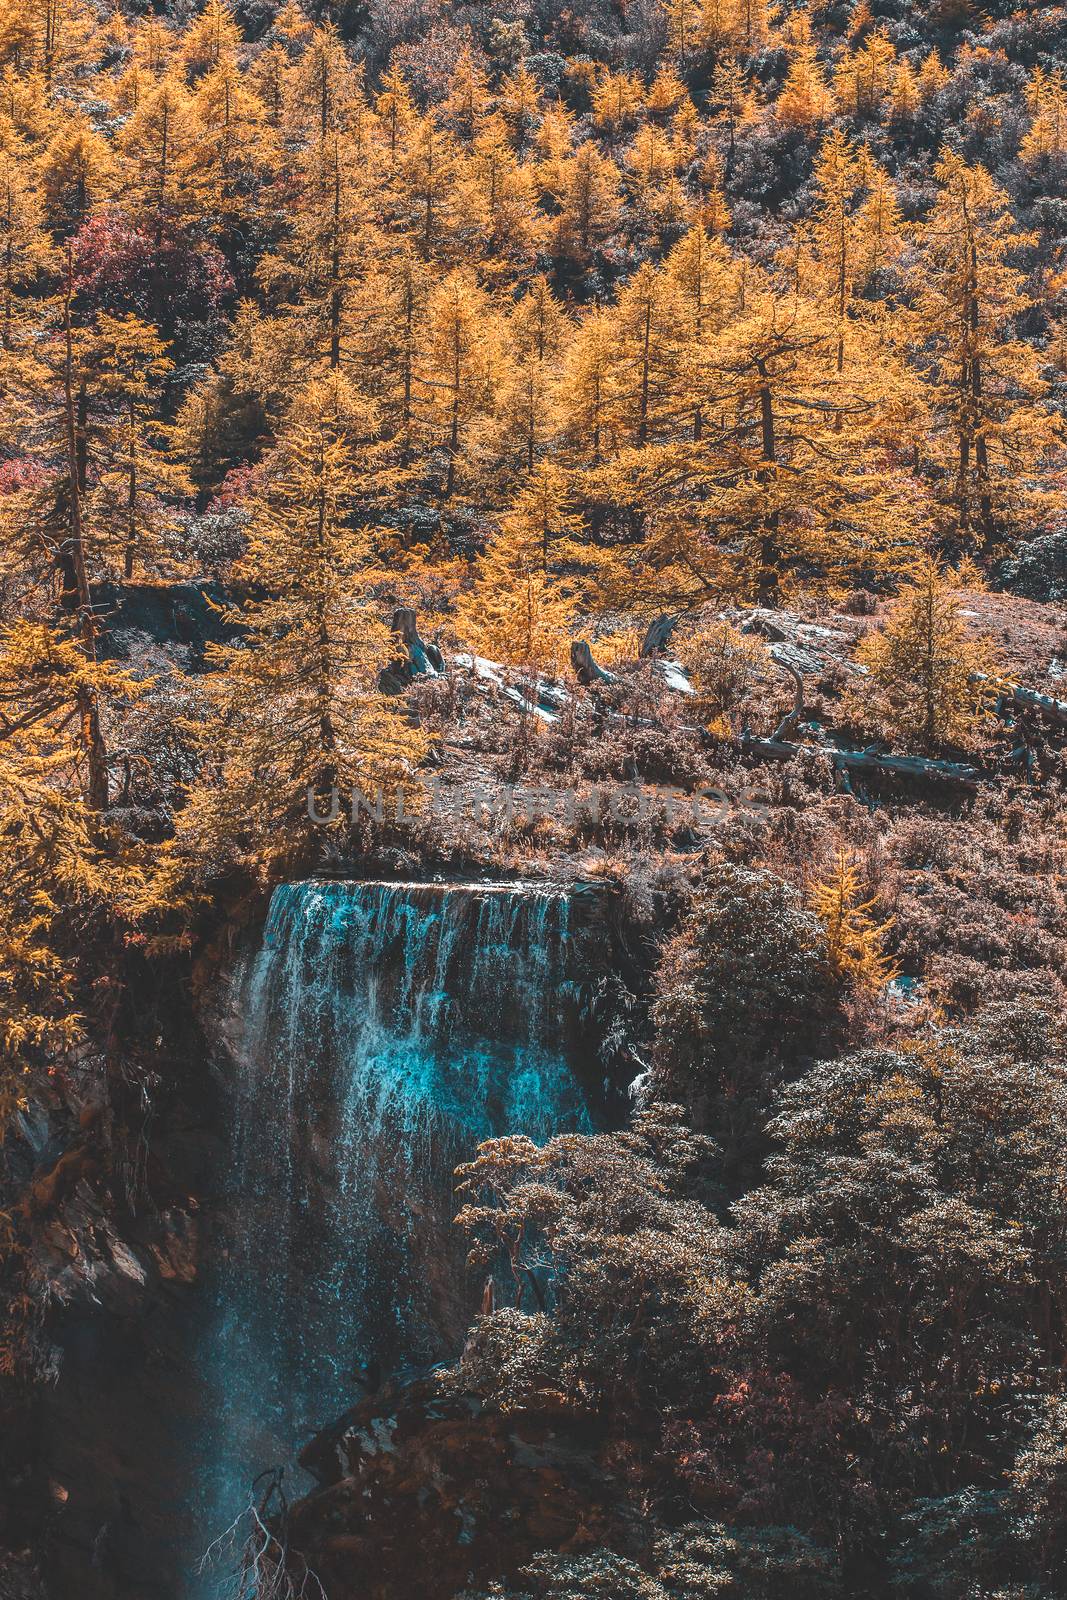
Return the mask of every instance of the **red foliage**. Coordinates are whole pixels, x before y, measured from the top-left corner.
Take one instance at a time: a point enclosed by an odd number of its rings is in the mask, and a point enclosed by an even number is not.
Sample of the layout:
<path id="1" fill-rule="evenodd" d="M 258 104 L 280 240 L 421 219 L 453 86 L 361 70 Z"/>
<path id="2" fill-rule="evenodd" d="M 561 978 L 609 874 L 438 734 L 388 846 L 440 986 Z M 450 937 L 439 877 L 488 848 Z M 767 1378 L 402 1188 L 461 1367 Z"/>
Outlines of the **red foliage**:
<path id="1" fill-rule="evenodd" d="M 0 494 L 10 494 L 40 487 L 48 475 L 45 468 L 30 458 L 23 457 L 0 462 Z"/>
<path id="2" fill-rule="evenodd" d="M 805 1502 L 811 1522 L 824 1535 L 831 1531 L 837 1487 L 849 1475 L 849 1461 L 855 1462 L 860 1425 L 854 1402 L 841 1393 L 809 1397 L 796 1379 L 786 1373 L 753 1369 L 746 1376 L 727 1381 L 725 1389 L 712 1398 L 704 1418 L 672 1420 L 663 1431 L 664 1455 L 684 1484 L 691 1503 L 710 1513 L 745 1520 L 789 1521 L 789 1507 Z M 871 1498 L 870 1486 L 853 1481 L 852 1491 L 858 1502 L 867 1505 Z"/>
<path id="3" fill-rule="evenodd" d="M 193 356 L 205 359 L 222 331 L 222 314 L 235 286 L 222 254 L 209 242 L 199 239 L 172 218 L 147 216 L 136 220 L 114 207 L 91 217 L 80 229 L 74 241 L 76 269 L 75 286 L 80 298 L 94 308 L 131 313 L 157 325 L 162 336 L 174 345 L 177 358 Z"/>
<path id="4" fill-rule="evenodd" d="M 257 465 L 245 465 L 231 468 L 226 474 L 216 494 L 212 499 L 207 508 L 209 514 L 217 513 L 241 505 L 258 486 L 262 479 L 262 473 Z"/>

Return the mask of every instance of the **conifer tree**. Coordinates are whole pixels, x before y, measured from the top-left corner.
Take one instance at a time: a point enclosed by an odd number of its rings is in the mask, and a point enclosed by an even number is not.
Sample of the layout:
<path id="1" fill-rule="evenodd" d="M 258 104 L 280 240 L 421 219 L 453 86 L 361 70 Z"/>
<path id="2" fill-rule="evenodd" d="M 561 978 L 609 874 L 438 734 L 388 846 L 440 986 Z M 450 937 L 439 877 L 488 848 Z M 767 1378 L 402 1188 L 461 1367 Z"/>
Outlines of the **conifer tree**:
<path id="1" fill-rule="evenodd" d="M 52 338 L 39 341 L 14 364 L 7 412 L 0 417 L 10 436 L 19 435 L 23 451 L 39 468 L 37 491 L 21 504 L 22 549 L 27 543 L 53 552 L 71 608 L 86 607 L 89 581 L 116 572 L 131 578 L 136 560 L 163 556 L 162 539 L 170 523 L 167 502 L 187 490 L 184 472 L 168 455 L 169 430 L 158 421 L 163 386 L 174 365 L 153 326 L 132 315 L 116 317 L 103 312 L 78 326 L 67 280 L 51 304 Z M 85 582 L 77 573 L 84 566 Z"/>
<path id="2" fill-rule="evenodd" d="M 503 328 L 504 350 L 502 378 L 493 415 L 487 426 L 494 452 L 506 454 L 511 464 L 519 464 L 529 475 L 554 437 L 558 419 L 557 387 L 560 361 L 570 333 L 570 325 L 546 278 L 541 273 L 532 281 L 526 294 L 515 306 Z"/>
<path id="3" fill-rule="evenodd" d="M 857 217 L 857 283 L 868 290 L 899 263 L 904 251 L 904 224 L 894 185 L 879 163 L 865 156 L 863 163 L 866 192 Z"/>
<path id="4" fill-rule="evenodd" d="M 915 274 L 915 344 L 918 364 L 927 382 L 934 420 L 927 447 L 934 454 L 934 486 L 945 509 L 945 533 L 962 546 L 976 539 L 987 552 L 1029 524 L 1033 516 L 1058 508 L 1060 498 L 1033 486 L 1061 439 L 1062 427 L 1044 404 L 1047 392 L 1034 349 L 1013 334 L 1014 323 L 1034 304 L 1013 258 L 1031 239 L 1017 231 L 1007 197 L 985 170 L 946 149 L 936 167 L 939 195 L 926 221 L 916 229 L 919 257 Z"/>
<path id="5" fill-rule="evenodd" d="M 825 928 L 828 962 L 834 975 L 876 993 L 882 991 L 896 974 L 897 969 L 885 950 L 886 937 L 893 925 L 892 918 L 879 923 L 871 914 L 877 903 L 877 897 L 863 898 L 859 870 L 844 849 L 839 849 L 827 878 L 813 880 L 809 889 L 809 905 Z"/>
<path id="6" fill-rule="evenodd" d="M 402 707 L 379 692 L 378 675 L 395 646 L 369 595 L 377 573 L 368 531 L 352 524 L 361 489 L 355 462 L 361 439 L 372 430 L 360 401 L 339 371 L 328 371 L 311 379 L 294 400 L 255 504 L 241 573 L 261 597 L 240 607 L 241 641 L 211 649 L 213 713 L 203 732 L 204 772 L 179 823 L 178 853 L 224 857 L 236 853 L 262 862 L 284 854 L 313 830 L 306 804 L 309 789 L 327 815 L 330 790 L 357 788 L 371 796 L 379 784 L 394 793 L 409 781 L 423 745 Z"/>
<path id="7" fill-rule="evenodd" d="M 735 56 L 729 56 L 718 63 L 712 75 L 709 98 L 713 111 L 713 120 L 724 141 L 723 174 L 728 181 L 732 173 L 738 133 L 754 121 L 757 114 L 757 103 L 747 75 Z"/>
<path id="8" fill-rule="evenodd" d="M 661 65 L 649 88 L 647 98 L 647 111 L 650 118 L 658 122 L 668 122 L 674 124 L 679 116 L 691 121 L 697 112 L 685 84 L 675 68 L 669 65 Z"/>
<path id="9" fill-rule="evenodd" d="M 737 43 L 738 8 L 734 0 L 704 0 L 701 9 L 700 32 L 700 44 L 718 53 L 726 46 Z"/>
<path id="10" fill-rule="evenodd" d="M 353 133 L 354 125 L 366 114 L 367 103 L 362 71 L 352 61 L 334 24 L 328 21 L 319 25 L 307 41 L 294 68 L 286 76 L 285 127 L 290 136 L 302 141 L 324 140 L 329 134 Z"/>
<path id="11" fill-rule="evenodd" d="M 699 0 L 667 0 L 665 11 L 668 50 L 675 61 L 683 67 L 688 63 L 699 42 L 703 28 L 702 7 Z"/>
<path id="12" fill-rule="evenodd" d="M 401 145 L 408 130 L 415 121 L 417 113 L 409 85 L 398 67 L 392 65 L 381 81 L 381 89 L 375 101 L 375 111 L 382 130 L 383 140 L 388 152 L 390 166 L 395 165 Z"/>
<path id="13" fill-rule="evenodd" d="M 93 408 L 85 407 L 90 479 L 86 507 L 94 548 L 109 567 L 118 567 L 127 581 L 133 578 L 137 563 L 166 564 L 169 538 L 175 528 L 171 507 L 190 488 L 185 474 L 169 450 L 171 430 L 159 421 L 161 387 L 174 367 L 154 329 L 131 316 L 114 318 L 102 312 L 96 320 L 92 350 Z"/>
<path id="14" fill-rule="evenodd" d="M 467 220 L 457 215 L 457 182 L 461 164 L 458 150 L 446 130 L 439 126 L 433 113 L 414 119 L 406 129 L 395 154 L 395 165 L 391 178 L 391 191 L 395 195 L 394 213 L 406 236 L 414 241 L 422 257 L 428 260 L 447 255 L 458 226 Z"/>
<path id="15" fill-rule="evenodd" d="M 543 462 L 530 477 L 515 499 L 511 509 L 501 518 L 497 554 L 507 551 L 509 559 L 523 567 L 539 564 L 547 573 L 551 561 L 566 560 L 575 554 L 574 538 L 583 532 L 583 520 L 574 510 L 574 499 L 566 473 L 552 462 Z"/>
<path id="16" fill-rule="evenodd" d="M 578 463 L 598 467 L 613 444 L 609 423 L 612 390 L 610 357 L 611 339 L 608 315 L 597 307 L 583 319 L 567 349 L 559 389 L 560 431 Z"/>
<path id="17" fill-rule="evenodd" d="M 683 343 L 683 384 L 691 406 L 693 440 L 700 440 L 703 429 L 704 368 L 708 337 L 721 331 L 739 308 L 737 267 L 726 247 L 704 227 L 694 226 L 675 246 L 665 264 L 665 272 L 674 289 Z"/>
<path id="18" fill-rule="evenodd" d="M 188 78 L 193 81 L 233 64 L 242 42 L 241 31 L 226 0 L 206 0 L 205 5 L 182 35 L 180 56 Z"/>
<path id="19" fill-rule="evenodd" d="M 197 130 L 197 157 L 201 172 L 201 198 L 211 227 L 232 261 L 241 254 L 237 241 L 255 233 L 266 187 L 276 171 L 279 151 L 262 102 L 230 55 L 226 55 L 199 80 L 191 108 Z"/>
<path id="20" fill-rule="evenodd" d="M 918 76 L 918 84 L 921 103 L 928 104 L 934 100 L 949 81 L 950 75 L 943 65 L 936 50 L 932 48 L 922 62 Z"/>
<path id="21" fill-rule="evenodd" d="M 448 91 L 442 106 L 443 115 L 454 132 L 469 144 L 492 108 L 487 75 L 480 61 L 476 59 L 469 43 L 465 43 L 461 50 L 451 74 Z"/>
<path id="22" fill-rule="evenodd" d="M 559 209 L 553 225 L 553 253 L 561 259 L 584 265 L 598 245 L 604 241 L 616 224 L 619 212 L 619 172 L 614 162 L 602 156 L 591 143 L 583 143 L 575 156 L 559 165 L 556 196 Z"/>
<path id="23" fill-rule="evenodd" d="M 818 59 L 816 47 L 809 37 L 800 39 L 792 48 L 790 63 L 780 94 L 774 106 L 774 113 L 778 121 L 788 128 L 811 130 L 826 122 L 831 113 L 831 97 L 828 84 Z"/>
<path id="24" fill-rule="evenodd" d="M 38 190 L 32 181 L 27 162 L 18 158 L 17 147 L 0 151 L 0 347 L 10 355 L 27 330 L 31 310 L 28 295 L 50 261 L 51 244 L 44 230 L 43 208 Z"/>
<path id="25" fill-rule="evenodd" d="M 592 100 L 595 123 L 616 136 L 627 127 L 635 124 L 644 106 L 644 97 L 641 82 L 630 73 L 605 71 L 600 77 L 594 88 Z"/>
<path id="26" fill-rule="evenodd" d="M 523 61 L 502 82 L 498 99 L 499 111 L 510 131 L 513 144 L 520 157 L 525 157 L 542 121 L 542 96 L 539 82 Z"/>
<path id="27" fill-rule="evenodd" d="M 675 171 L 673 146 L 664 131 L 654 123 L 644 123 L 638 131 L 626 155 L 626 164 L 636 183 L 638 195 L 644 198 L 655 193 Z"/>
<path id="28" fill-rule="evenodd" d="M 823 299 L 837 326 L 835 365 L 843 373 L 849 351 L 850 332 L 858 315 L 871 316 L 870 304 L 856 297 L 875 273 L 883 269 L 901 253 L 899 210 L 891 186 L 880 168 L 866 152 L 856 150 L 840 129 L 835 129 L 822 143 L 814 168 L 815 197 L 810 220 L 810 255 L 803 268 L 811 295 Z"/>
<path id="29" fill-rule="evenodd" d="M 59 289 L 38 305 L 41 324 L 37 337 L 23 344 L 17 359 L 8 363 L 8 388 L 0 398 L 0 437 L 19 438 L 22 452 L 37 468 L 33 488 L 11 508 L 3 507 L 12 544 L 31 568 L 44 553 L 58 577 L 61 607 L 80 643 L 87 669 L 78 687 L 78 718 L 87 770 L 86 803 L 97 812 L 107 809 L 109 796 L 108 759 L 100 701 L 91 670 L 97 666 L 99 633 L 90 581 L 94 557 L 87 520 L 90 467 L 90 414 L 101 387 L 98 381 L 98 345 L 92 329 L 76 326 L 74 251 L 68 239 Z"/>
<path id="30" fill-rule="evenodd" d="M 116 666 L 91 663 L 66 627 L 19 619 L 0 626 L 0 1140 L 12 1113 L 23 1105 L 32 1074 L 49 1053 L 68 1049 L 82 1038 L 82 1020 L 76 1009 L 73 928 L 82 912 L 113 896 L 115 871 L 109 867 L 94 809 L 85 802 L 89 784 L 80 729 L 80 714 L 88 699 L 136 696 L 138 685 Z M 134 874 L 129 863 L 124 868 L 128 881 Z"/>
<path id="31" fill-rule="evenodd" d="M 907 749 L 934 751 L 945 745 L 972 746 L 976 740 L 988 691 L 984 681 L 996 672 L 990 648 L 984 640 L 971 634 L 961 614 L 949 575 L 933 556 L 919 560 L 908 583 L 891 609 L 883 627 L 867 633 L 858 656 L 868 676 L 852 695 L 853 714 L 886 734 Z"/>
<path id="32" fill-rule="evenodd" d="M 108 144 L 83 115 L 73 115 L 63 121 L 50 141 L 39 165 L 40 187 L 46 221 L 55 235 L 65 236 L 75 231 L 95 207 L 105 202 L 113 194 L 116 176 L 114 161 Z"/>
<path id="33" fill-rule="evenodd" d="M 546 568 L 545 549 L 557 524 L 574 527 L 561 477 L 544 470 L 501 527 L 478 563 L 473 586 L 458 605 L 457 630 L 478 654 L 519 669 L 532 685 L 540 674 L 558 672 L 566 654 L 569 632 L 577 610 L 574 593 Z"/>
<path id="34" fill-rule="evenodd" d="M 1027 101 L 1033 120 L 1019 150 L 1020 159 L 1027 167 L 1035 167 L 1043 162 L 1061 162 L 1067 153 L 1067 80 L 1061 68 L 1047 75 L 1039 67 L 1034 73 L 1027 90 Z"/>
<path id="35" fill-rule="evenodd" d="M 71 94 L 78 77 L 92 61 L 98 46 L 99 21 L 95 12 L 80 0 L 21 0 L 16 0 L 7 19 L 8 43 L 0 35 L 0 59 L 9 55 L 22 73 L 38 75 L 49 100 L 59 101 Z"/>
<path id="36" fill-rule="evenodd" d="M 166 218 L 187 219 L 201 215 L 202 185 L 197 151 L 198 131 L 192 100 L 178 71 L 171 70 L 144 96 L 119 133 L 115 144 L 120 162 L 120 185 L 124 203 L 137 215 L 143 214 L 154 218 L 158 236 Z"/>
<path id="37" fill-rule="evenodd" d="M 356 159 L 350 135 L 329 127 L 324 135 L 315 134 L 297 162 L 296 183 L 299 199 L 288 235 L 278 252 L 263 256 L 258 269 L 259 281 L 283 304 L 288 301 L 290 313 L 304 337 L 309 354 L 324 357 L 334 369 L 342 363 L 351 326 L 350 303 L 353 290 L 366 271 L 368 250 L 373 247 L 374 231 L 366 226 L 370 218 L 367 168 Z"/>
<path id="38" fill-rule="evenodd" d="M 573 153 L 574 141 L 574 118 L 562 101 L 546 109 L 537 131 L 536 142 L 538 179 L 543 191 L 555 197 L 561 197 L 565 191 L 568 165 Z"/>
<path id="39" fill-rule="evenodd" d="M 353 286 L 346 366 L 358 388 L 376 401 L 382 419 L 383 435 L 394 441 L 399 468 L 410 469 L 425 438 L 428 413 L 422 380 L 427 375 L 423 360 L 429 339 L 428 313 L 433 274 L 411 246 L 396 252 L 373 240 L 363 275 Z"/>
<path id="40" fill-rule="evenodd" d="M 767 37 L 769 21 L 767 0 L 735 0 L 734 11 L 734 33 L 739 47 L 749 54 L 754 53 Z"/>
<path id="41" fill-rule="evenodd" d="M 891 93 L 896 73 L 896 52 L 887 34 L 880 29 L 869 35 L 861 47 L 853 53 L 846 51 L 839 61 L 835 72 L 834 91 L 842 113 L 858 120 L 876 120 L 880 118 Z"/>
<path id="42" fill-rule="evenodd" d="M 446 460 L 441 497 L 448 502 L 456 491 L 466 425 L 476 416 L 488 413 L 492 407 L 498 352 L 496 318 L 488 298 L 468 269 L 450 273 L 430 294 L 427 309 L 427 332 L 422 371 L 415 376 L 422 418 L 435 442 L 444 447 Z"/>
<path id="43" fill-rule="evenodd" d="M 922 96 L 918 76 L 912 66 L 905 58 L 897 63 L 893 76 L 889 110 L 890 125 L 899 133 L 905 133 L 913 128 L 921 108 Z"/>
<path id="44" fill-rule="evenodd" d="M 612 370 L 610 390 L 610 418 L 617 438 L 642 447 L 670 431 L 682 407 L 684 384 L 684 324 L 672 277 L 644 264 L 621 293 L 610 323 L 612 338 Z"/>
<path id="45" fill-rule="evenodd" d="M 887 447 L 899 447 L 903 425 L 899 397 L 901 379 L 888 355 L 861 354 L 842 375 L 836 370 L 837 325 L 821 306 L 801 301 L 781 305 L 772 290 L 749 288 L 745 311 L 707 342 L 700 378 L 701 438 L 696 446 L 673 442 L 654 462 L 620 461 L 601 477 L 601 486 L 639 517 L 646 536 L 640 548 L 647 569 L 638 574 L 632 550 L 619 552 L 630 576 L 624 581 L 610 560 L 604 563 L 605 577 L 616 601 L 633 581 L 649 586 L 658 572 L 662 596 L 686 604 L 726 588 L 772 606 L 797 582 L 831 591 L 851 576 L 900 570 L 921 529 L 922 501 L 918 488 L 901 469 L 887 469 Z"/>

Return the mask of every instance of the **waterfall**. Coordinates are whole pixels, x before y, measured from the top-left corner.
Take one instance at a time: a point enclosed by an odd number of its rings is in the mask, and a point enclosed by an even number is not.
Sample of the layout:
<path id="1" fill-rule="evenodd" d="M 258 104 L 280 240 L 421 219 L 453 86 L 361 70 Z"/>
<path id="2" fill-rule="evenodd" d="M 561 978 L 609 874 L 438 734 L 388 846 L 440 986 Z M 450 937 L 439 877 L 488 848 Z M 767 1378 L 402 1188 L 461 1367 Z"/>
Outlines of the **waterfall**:
<path id="1" fill-rule="evenodd" d="M 217 1530 L 242 1508 L 255 1471 L 293 1458 L 314 1431 L 360 1398 L 359 1378 L 453 1354 L 473 1307 L 453 1217 L 452 1171 L 483 1139 L 510 1131 L 536 1138 L 591 1126 L 586 1096 L 569 1063 L 569 898 L 553 886 L 306 881 L 275 890 L 260 949 L 240 967 L 233 984 L 233 1160 L 227 1254 L 205 1375 L 213 1387 L 214 1443 L 205 1475 L 205 1517 Z M 290 1493 L 303 1486 L 289 1465 Z"/>

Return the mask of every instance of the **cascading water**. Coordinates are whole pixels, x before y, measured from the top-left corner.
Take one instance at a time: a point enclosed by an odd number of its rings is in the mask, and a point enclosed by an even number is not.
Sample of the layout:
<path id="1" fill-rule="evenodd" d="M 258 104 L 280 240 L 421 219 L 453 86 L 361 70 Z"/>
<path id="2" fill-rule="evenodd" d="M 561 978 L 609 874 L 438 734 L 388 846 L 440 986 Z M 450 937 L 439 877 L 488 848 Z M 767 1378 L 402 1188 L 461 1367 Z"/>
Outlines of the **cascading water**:
<path id="1" fill-rule="evenodd" d="M 453 1352 L 473 1307 L 454 1229 L 452 1171 L 482 1139 L 510 1131 L 538 1139 L 591 1125 L 586 1096 L 567 1059 L 569 898 L 549 886 L 396 884 L 312 881 L 281 886 L 274 894 L 261 948 L 239 971 L 234 985 L 234 1170 L 229 1214 L 231 1239 L 207 1366 L 214 1392 L 214 1435 L 204 1476 L 202 1521 L 218 1532 L 245 1506 L 255 1472 L 292 1459 L 315 1429 L 359 1398 L 359 1374 L 432 1361 Z M 203 1581 L 190 1592 L 214 1593 Z"/>

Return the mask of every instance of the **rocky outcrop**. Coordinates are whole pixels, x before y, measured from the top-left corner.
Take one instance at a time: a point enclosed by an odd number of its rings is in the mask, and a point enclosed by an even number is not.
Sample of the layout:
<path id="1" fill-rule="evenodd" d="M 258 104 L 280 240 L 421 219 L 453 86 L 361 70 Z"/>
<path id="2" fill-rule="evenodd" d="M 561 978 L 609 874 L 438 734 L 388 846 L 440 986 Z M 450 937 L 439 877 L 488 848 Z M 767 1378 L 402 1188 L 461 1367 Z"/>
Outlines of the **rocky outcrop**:
<path id="1" fill-rule="evenodd" d="M 194 1428 L 201 1397 L 198 1338 L 211 1288 L 204 1280 L 205 1253 L 210 1249 L 209 1191 L 220 1158 L 205 1040 L 177 984 L 160 999 L 151 974 L 142 973 L 130 999 L 138 1018 L 123 1028 L 123 1051 L 108 1067 L 102 1051 L 60 1063 L 12 1129 L 3 1151 L 9 1209 L 17 1224 L 21 1290 L 27 1297 L 32 1344 L 19 1372 L 24 1381 L 0 1386 L 0 1600 L 37 1596 L 38 1575 L 50 1600 L 176 1600 L 189 1535 L 191 1490 L 196 1481 Z"/>
<path id="2" fill-rule="evenodd" d="M 640 1558 L 648 1531 L 626 1500 L 623 1485 L 605 1463 L 607 1435 L 601 1422 L 547 1398 L 537 1412 L 500 1413 L 473 1395 L 446 1395 L 433 1374 L 365 1401 L 310 1446 L 301 1460 L 322 1486 L 291 1508 L 287 1542 L 335 1600 L 448 1600 L 466 1587 L 514 1574 L 536 1551 L 548 1548 L 575 1553 L 603 1545 Z"/>
<path id="3" fill-rule="evenodd" d="M 0 1600 L 47 1600 L 36 1566 L 28 1555 L 20 1555 L 0 1553 Z"/>

